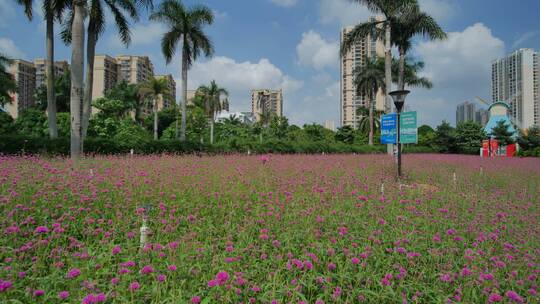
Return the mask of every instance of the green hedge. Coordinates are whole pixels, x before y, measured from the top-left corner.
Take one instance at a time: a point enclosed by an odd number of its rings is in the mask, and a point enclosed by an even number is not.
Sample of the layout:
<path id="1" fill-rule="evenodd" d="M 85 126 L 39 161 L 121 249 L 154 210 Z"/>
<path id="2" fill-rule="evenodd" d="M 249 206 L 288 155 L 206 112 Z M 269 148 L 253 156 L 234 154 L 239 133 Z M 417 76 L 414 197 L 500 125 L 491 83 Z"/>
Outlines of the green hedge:
<path id="1" fill-rule="evenodd" d="M 94 154 L 115 154 L 128 153 L 132 149 L 139 154 L 174 153 L 235 153 L 245 153 L 249 151 L 256 154 L 269 153 L 383 153 L 387 150 L 385 145 L 376 145 L 372 146 L 355 144 L 347 144 L 340 142 L 326 142 L 322 141 L 314 142 L 275 140 L 262 141 L 264 143 L 246 141 L 234 139 L 228 142 L 222 142 L 212 145 L 189 141 L 183 142 L 176 140 L 143 140 L 132 146 L 121 142 L 103 138 L 87 138 L 84 143 L 85 153 Z M 69 138 L 60 138 L 52 140 L 45 137 L 27 137 L 11 135 L 2 135 L 0 139 L 0 154 L 20 154 L 24 153 L 33 154 L 62 155 L 69 155 L 70 143 Z M 428 147 L 406 146 L 403 153 L 435 153 L 433 149 Z"/>

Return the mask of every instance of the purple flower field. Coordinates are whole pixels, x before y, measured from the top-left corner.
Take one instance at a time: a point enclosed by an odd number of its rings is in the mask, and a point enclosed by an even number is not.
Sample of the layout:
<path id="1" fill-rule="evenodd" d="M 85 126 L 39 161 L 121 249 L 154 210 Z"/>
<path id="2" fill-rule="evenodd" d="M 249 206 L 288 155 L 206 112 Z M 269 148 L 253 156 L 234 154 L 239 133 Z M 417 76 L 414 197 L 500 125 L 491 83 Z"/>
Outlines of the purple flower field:
<path id="1" fill-rule="evenodd" d="M 179 156 L 92 157 L 83 161 L 79 170 L 73 172 L 68 159 L 0 156 L 0 303 L 370 303 L 539 303 L 540 247 L 540 162 L 536 159 L 482 159 L 476 156 L 428 155 L 404 155 L 404 170 L 407 176 L 402 186 L 396 183 L 394 159 L 382 155 L 280 155 L 254 156 L 235 155 L 209 157 Z M 141 249 L 141 228 L 144 220 L 150 230 Z"/>

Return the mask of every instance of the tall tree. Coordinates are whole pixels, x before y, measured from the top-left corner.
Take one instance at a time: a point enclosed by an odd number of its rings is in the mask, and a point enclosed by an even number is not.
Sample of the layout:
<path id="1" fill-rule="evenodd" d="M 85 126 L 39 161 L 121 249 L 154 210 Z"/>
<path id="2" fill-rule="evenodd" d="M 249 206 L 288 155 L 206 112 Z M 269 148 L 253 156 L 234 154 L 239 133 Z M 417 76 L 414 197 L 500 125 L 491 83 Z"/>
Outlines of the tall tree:
<path id="1" fill-rule="evenodd" d="M 210 124 L 210 144 L 213 144 L 214 140 L 214 123 L 216 114 L 222 111 L 225 101 L 221 98 L 228 96 L 228 91 L 225 89 L 218 86 L 215 80 L 212 80 L 209 86 L 200 86 L 197 90 L 197 94 L 201 95 L 204 100 L 204 106 L 205 112 L 209 120 Z"/>
<path id="2" fill-rule="evenodd" d="M 448 38 L 446 34 L 435 20 L 426 13 L 421 11 L 419 5 L 407 5 L 401 14 L 392 17 L 392 44 L 397 46 L 399 54 L 399 62 L 398 85 L 398 90 L 404 90 L 406 84 L 404 80 L 405 74 L 406 55 L 410 50 L 412 46 L 412 40 L 415 36 L 420 35 L 431 40 L 440 40 Z"/>
<path id="3" fill-rule="evenodd" d="M 384 72 L 379 69 L 377 65 L 376 59 L 372 58 L 371 60 L 367 59 L 366 65 L 363 67 L 358 67 L 353 71 L 354 77 L 354 83 L 357 93 L 363 96 L 367 97 L 368 101 L 366 103 L 369 108 L 369 134 L 368 141 L 369 145 L 373 145 L 373 133 L 374 129 L 373 116 L 374 111 L 376 94 L 380 91 L 385 93 L 385 77 Z"/>
<path id="4" fill-rule="evenodd" d="M 4 55 L 0 53 L 0 106 L 4 106 L 7 103 L 11 103 L 11 97 L 10 93 L 14 93 L 17 87 L 15 80 L 11 74 L 7 71 L 8 67 L 11 63 L 11 59 Z"/>
<path id="5" fill-rule="evenodd" d="M 158 102 L 159 98 L 166 99 L 171 99 L 170 92 L 168 88 L 168 84 L 166 79 L 162 78 L 158 79 L 152 76 L 148 81 L 142 84 L 139 89 L 140 94 L 149 98 L 153 100 L 154 129 L 154 140 L 158 140 Z"/>
<path id="6" fill-rule="evenodd" d="M 508 124 L 503 120 L 499 120 L 496 125 L 492 128 L 490 136 L 495 139 L 499 142 L 499 145 L 504 146 L 515 143 L 515 139 L 514 137 L 516 134 L 510 129 L 510 125 Z"/>
<path id="7" fill-rule="evenodd" d="M 142 121 L 141 114 L 143 107 L 147 106 L 146 99 L 141 96 L 139 85 L 135 84 L 131 84 L 124 80 L 114 85 L 110 90 L 105 93 L 105 97 L 112 99 L 120 100 L 127 104 L 134 113 L 134 117 L 135 121 L 139 123 Z"/>
<path id="8" fill-rule="evenodd" d="M 72 2 L 71 0 L 44 0 L 42 3 L 42 8 L 46 24 L 46 66 L 45 70 L 46 74 L 47 102 L 47 116 L 49 128 L 49 134 L 50 138 L 58 138 L 58 131 L 56 115 L 57 111 L 55 91 L 54 51 L 54 25 L 55 21 L 61 21 L 64 11 L 71 6 Z M 17 0 L 18 3 L 24 6 L 26 15 L 30 19 L 32 19 L 32 0 Z"/>
<path id="9" fill-rule="evenodd" d="M 71 26 L 71 45 L 72 49 L 71 64 L 71 87 L 70 110 L 71 130 L 70 149 L 71 159 L 76 167 L 79 163 L 82 151 L 82 139 L 83 135 L 82 128 L 82 117 L 84 93 L 84 85 L 83 81 L 84 73 L 84 37 L 85 35 L 84 22 L 87 0 L 73 0 L 73 16 Z"/>
<path id="10" fill-rule="evenodd" d="M 159 6 L 150 16 L 151 20 L 158 21 L 166 24 L 169 29 L 164 35 L 161 42 L 162 52 L 166 60 L 167 64 L 170 63 L 176 51 L 178 43 L 181 43 L 181 60 L 182 64 L 181 73 L 182 77 L 181 124 L 181 129 L 180 140 L 185 142 L 186 136 L 186 114 L 187 92 L 187 77 L 188 69 L 197 58 L 203 53 L 207 57 L 211 57 L 214 51 L 212 43 L 207 35 L 203 32 L 203 26 L 213 24 L 214 16 L 212 10 L 205 6 L 195 6 L 187 9 L 179 0 L 164 0 Z M 178 137 L 178 125 L 176 125 L 176 137 Z"/>
<path id="11" fill-rule="evenodd" d="M 106 27 L 105 13 L 105 9 L 108 8 L 114 17 L 116 27 L 123 45 L 129 46 L 131 39 L 128 18 L 138 21 L 138 9 L 140 6 L 147 7 L 152 7 L 152 0 L 90 0 L 89 4 L 88 13 L 89 18 L 88 22 L 87 33 L 86 76 L 85 81 L 83 109 L 82 114 L 82 127 L 83 137 L 85 137 L 87 132 L 91 111 L 93 80 L 95 49 L 98 41 Z M 71 21 L 65 23 L 64 31 L 62 35 L 65 41 L 69 44 L 70 40 Z"/>
<path id="12" fill-rule="evenodd" d="M 385 112 L 390 114 L 392 102 L 391 98 L 388 93 L 391 91 L 392 79 L 391 67 L 392 63 L 391 42 L 392 26 L 395 21 L 408 7 L 417 5 L 417 0 L 350 0 L 365 6 L 375 14 L 379 14 L 383 16 L 383 20 L 374 19 L 359 24 L 354 27 L 352 31 L 347 34 L 342 44 L 341 51 L 342 56 L 346 55 L 350 50 L 354 44 L 358 43 L 370 35 L 374 39 L 381 37 L 385 37 L 385 84 L 387 91 L 385 105 Z"/>

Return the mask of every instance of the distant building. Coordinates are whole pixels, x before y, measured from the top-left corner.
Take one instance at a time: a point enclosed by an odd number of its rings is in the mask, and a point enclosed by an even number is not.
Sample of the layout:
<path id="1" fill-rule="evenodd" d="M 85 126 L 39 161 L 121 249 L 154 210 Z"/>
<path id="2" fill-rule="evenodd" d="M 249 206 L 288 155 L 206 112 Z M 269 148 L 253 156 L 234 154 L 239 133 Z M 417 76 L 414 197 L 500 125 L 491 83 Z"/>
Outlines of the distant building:
<path id="1" fill-rule="evenodd" d="M 115 57 L 116 62 L 118 67 L 118 77 L 119 81 L 123 80 L 129 83 L 135 84 L 145 82 L 149 80 L 154 74 L 154 67 L 148 56 L 119 55 Z"/>
<path id="2" fill-rule="evenodd" d="M 171 107 L 174 103 L 176 99 L 176 83 L 174 79 L 171 74 L 167 74 L 169 75 L 156 75 L 155 78 L 158 79 L 166 79 L 168 85 L 168 89 L 172 98 L 164 99 L 160 96 L 160 98 L 158 102 L 158 111 L 161 111 L 162 109 Z"/>
<path id="3" fill-rule="evenodd" d="M 327 120 L 324 125 L 326 129 L 328 129 L 334 131 L 336 130 L 335 127 L 334 121 L 331 121 Z"/>
<path id="4" fill-rule="evenodd" d="M 509 116 L 511 121 L 520 129 L 527 129 L 534 125 L 539 125 L 540 87 L 540 53 L 536 52 L 532 49 L 519 49 L 504 58 L 496 60 L 492 62 L 492 101 L 497 102 L 501 101 L 506 102 L 509 106 Z"/>
<path id="5" fill-rule="evenodd" d="M 36 90 L 43 86 L 46 86 L 46 59 L 40 58 L 34 60 L 34 64 L 36 71 Z M 68 69 L 69 71 L 69 66 L 68 62 L 64 60 L 65 61 L 55 61 L 54 66 L 54 74 L 56 78 L 64 74 Z"/>
<path id="6" fill-rule="evenodd" d="M 194 105 L 194 100 L 197 90 L 187 90 L 187 105 Z"/>
<path id="7" fill-rule="evenodd" d="M 20 115 L 22 111 L 34 105 L 35 103 L 34 95 L 36 87 L 36 70 L 33 63 L 20 59 L 12 60 L 11 66 L 10 64 L 8 71 L 15 79 L 17 86 L 17 90 L 12 96 L 12 101 L 5 106 L 5 110 L 15 119 Z"/>
<path id="8" fill-rule="evenodd" d="M 259 89 L 255 89 L 251 91 L 251 96 L 252 112 L 257 122 L 261 120 L 261 115 L 263 114 L 264 108 L 266 108 L 269 116 L 276 116 L 280 117 L 283 116 L 283 94 L 282 90 Z"/>
<path id="9" fill-rule="evenodd" d="M 113 88 L 119 80 L 118 75 L 118 66 L 115 59 L 107 55 L 96 55 L 94 59 L 93 85 L 92 88 L 92 99 L 94 100 L 104 96 L 106 92 Z"/>
<path id="10" fill-rule="evenodd" d="M 489 112 L 490 114 L 489 110 L 484 109 L 480 109 L 475 112 L 475 122 L 476 122 L 482 126 L 484 126 L 488 123 L 490 115 Z"/>
<path id="11" fill-rule="evenodd" d="M 357 109 L 360 107 L 368 107 L 369 103 L 368 97 L 357 94 L 354 84 L 353 85 L 354 77 L 353 72 L 356 68 L 365 66 L 367 60 L 373 58 L 384 56 L 384 45 L 383 41 L 372 38 L 372 35 L 355 44 L 347 54 L 341 57 L 340 68 L 341 72 L 340 91 L 341 98 L 340 107 L 341 126 L 349 125 L 356 128 L 361 118 L 359 115 L 357 118 Z M 375 108 L 378 110 L 384 110 L 385 97 L 380 90 L 376 95 L 375 100 Z M 352 31 L 353 27 L 346 27 L 341 30 L 341 43 L 343 43 L 346 34 Z"/>
<path id="12" fill-rule="evenodd" d="M 492 131 L 497 125 L 499 121 L 503 121 L 508 126 L 508 130 L 513 133 L 513 137 L 517 137 L 518 133 L 511 122 L 510 116 L 509 115 L 509 111 L 510 107 L 507 103 L 503 102 L 495 102 L 490 105 L 488 109 L 490 113 L 490 117 L 488 122 L 484 128 L 485 133 L 492 138 Z"/>
<path id="13" fill-rule="evenodd" d="M 475 121 L 475 117 L 476 113 L 475 108 L 475 104 L 466 101 L 458 105 L 456 111 L 456 126 L 462 123 L 469 121 Z"/>

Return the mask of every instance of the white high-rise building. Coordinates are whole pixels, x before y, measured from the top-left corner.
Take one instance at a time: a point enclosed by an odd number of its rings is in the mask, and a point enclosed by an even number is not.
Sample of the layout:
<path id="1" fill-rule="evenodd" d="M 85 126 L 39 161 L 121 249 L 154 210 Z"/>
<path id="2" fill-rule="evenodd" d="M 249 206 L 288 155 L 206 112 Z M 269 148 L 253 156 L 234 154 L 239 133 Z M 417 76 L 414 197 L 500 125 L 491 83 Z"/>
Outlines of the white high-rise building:
<path id="1" fill-rule="evenodd" d="M 510 109 L 509 113 L 512 121 L 519 129 L 527 129 L 534 125 L 539 125 L 540 83 L 540 53 L 536 52 L 532 49 L 519 49 L 506 57 L 492 62 L 492 102 L 503 101 L 510 105 Z"/>
<path id="2" fill-rule="evenodd" d="M 368 37 L 355 44 L 347 54 L 341 57 L 341 61 L 340 65 L 341 71 L 341 83 L 340 92 L 341 96 L 340 109 L 340 120 L 341 126 L 351 126 L 356 128 L 361 117 L 356 115 L 358 107 L 367 107 L 369 103 L 367 96 L 363 96 L 356 94 L 356 90 L 354 86 L 354 77 L 353 72 L 355 68 L 364 66 L 369 58 L 384 57 L 384 41 L 372 39 L 370 35 Z M 376 110 L 384 110 L 384 103 L 385 97 L 380 91 L 376 93 L 375 104 Z M 346 34 L 353 30 L 353 26 L 346 27 L 341 30 L 341 43 L 343 43 Z"/>

